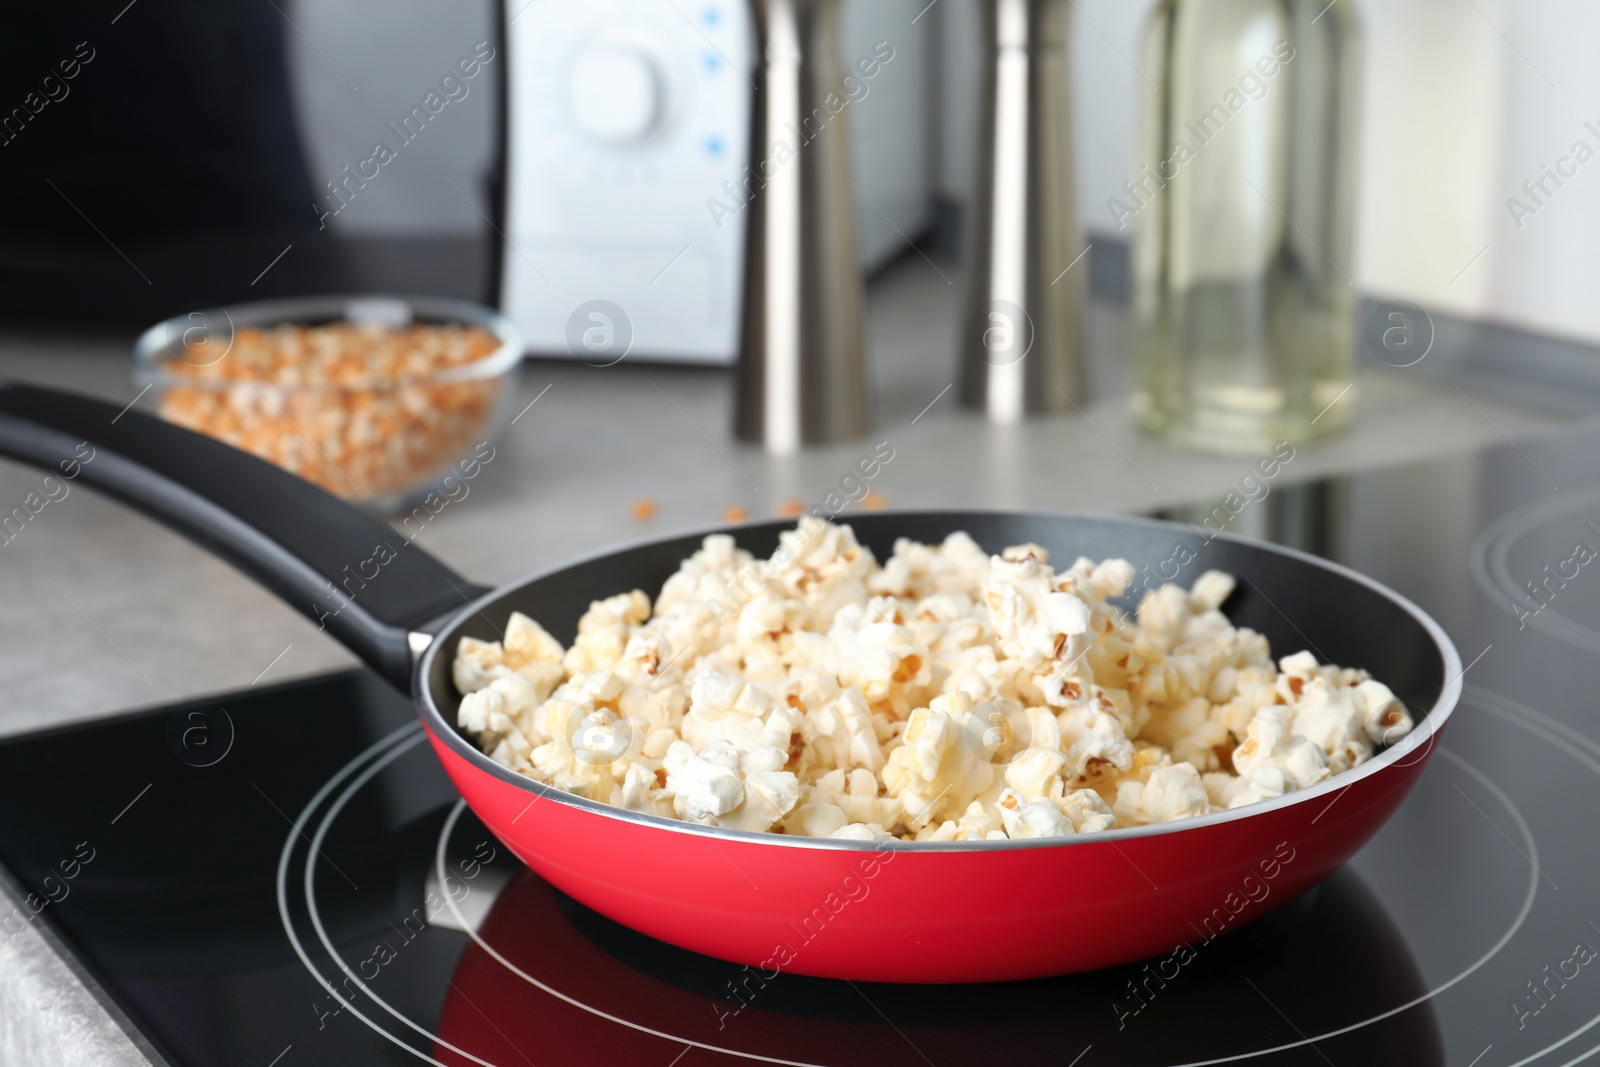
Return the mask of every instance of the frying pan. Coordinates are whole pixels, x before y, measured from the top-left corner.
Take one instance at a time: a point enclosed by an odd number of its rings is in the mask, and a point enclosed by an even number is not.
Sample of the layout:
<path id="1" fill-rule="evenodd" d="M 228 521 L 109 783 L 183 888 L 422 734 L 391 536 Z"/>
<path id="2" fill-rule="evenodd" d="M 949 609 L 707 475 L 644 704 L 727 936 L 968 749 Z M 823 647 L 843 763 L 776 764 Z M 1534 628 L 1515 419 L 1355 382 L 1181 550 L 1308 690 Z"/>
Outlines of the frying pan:
<path id="1" fill-rule="evenodd" d="M 1184 577 L 1217 567 L 1241 579 L 1226 609 L 1235 623 L 1265 633 L 1278 655 L 1308 647 L 1323 661 L 1367 668 L 1404 700 L 1417 722 L 1411 735 L 1358 768 L 1274 800 L 1186 820 L 1061 839 L 942 843 L 841 841 L 713 828 L 620 809 L 550 788 L 493 762 L 457 730 L 450 662 L 462 636 L 494 641 L 510 611 L 523 611 L 568 643 L 589 602 L 637 587 L 654 593 L 709 530 L 595 555 L 491 591 L 468 582 L 389 526 L 262 460 L 155 418 L 80 396 L 0 383 L 0 454 L 76 477 L 164 523 L 241 569 L 318 623 L 414 701 L 435 752 L 465 800 L 488 828 L 544 880 L 602 914 L 660 940 L 749 967 L 754 975 L 782 972 L 883 982 L 940 983 L 1009 980 L 1090 970 L 1157 956 L 1170 963 L 1181 947 L 1217 936 L 1281 905 L 1340 867 L 1388 819 L 1420 775 L 1461 693 L 1460 657 L 1439 625 L 1408 600 L 1353 571 L 1299 552 L 1221 535 L 1207 541 L 1188 526 L 1120 517 L 1016 512 L 885 512 L 848 517 L 860 542 L 885 559 L 899 536 L 933 543 L 964 529 L 991 552 L 1023 541 L 1041 544 L 1057 558 L 1124 556 L 1138 566 L 1171 567 L 1178 544 L 1199 552 Z M 790 523 L 770 522 L 728 528 L 740 546 L 765 557 Z M 66 468 L 83 441 L 95 451 L 90 461 Z M 387 545 L 394 556 L 372 573 L 376 548 Z"/>

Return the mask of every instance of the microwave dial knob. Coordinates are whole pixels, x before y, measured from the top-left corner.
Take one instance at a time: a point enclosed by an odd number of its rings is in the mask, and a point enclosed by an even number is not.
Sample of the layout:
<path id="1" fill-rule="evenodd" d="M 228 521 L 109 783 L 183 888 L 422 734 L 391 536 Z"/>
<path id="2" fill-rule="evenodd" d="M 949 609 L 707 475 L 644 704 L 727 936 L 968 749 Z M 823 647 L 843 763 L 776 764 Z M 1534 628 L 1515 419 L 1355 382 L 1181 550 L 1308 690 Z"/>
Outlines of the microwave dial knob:
<path id="1" fill-rule="evenodd" d="M 648 137 L 661 123 L 664 100 L 664 73 L 655 59 L 643 49 L 629 43 L 601 42 L 586 47 L 571 67 L 568 88 L 571 111 L 578 127 L 594 140 L 605 144 L 621 146 L 638 142 Z"/>

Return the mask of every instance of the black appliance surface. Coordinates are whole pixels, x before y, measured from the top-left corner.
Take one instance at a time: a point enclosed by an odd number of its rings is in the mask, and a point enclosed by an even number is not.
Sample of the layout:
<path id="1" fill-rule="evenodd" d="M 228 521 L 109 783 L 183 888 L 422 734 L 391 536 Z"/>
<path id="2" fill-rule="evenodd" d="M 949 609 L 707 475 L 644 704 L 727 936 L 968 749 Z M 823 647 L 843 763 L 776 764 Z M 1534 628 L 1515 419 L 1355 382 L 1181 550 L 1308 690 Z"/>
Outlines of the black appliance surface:
<path id="1" fill-rule="evenodd" d="M 1600 870 L 1592 813 L 1600 809 L 1600 727 L 1592 696 L 1600 674 L 1600 514 L 1600 475 L 1589 462 L 1600 434 L 1270 491 L 1229 522 L 1333 555 L 1410 595 L 1449 629 L 1467 665 L 1467 696 L 1414 795 L 1345 870 L 1263 919 L 1174 957 L 1088 975 L 989 986 L 900 987 L 761 975 L 675 949 L 622 928 L 557 893 L 518 863 L 462 806 L 426 744 L 407 701 L 367 673 L 344 674 L 0 742 L 0 863 L 40 912 L 9 920 L 0 949 L 20 921 L 44 924 L 153 1047 L 175 1064 L 651 1064 L 1060 1064 L 1444 1064 L 1485 1067 L 1581 1063 L 1600 1049 Z M 1058 886 L 996 888 L 1003 892 L 1058 892 Z"/>
<path id="2" fill-rule="evenodd" d="M 448 113 L 452 151 L 433 133 L 416 149 L 384 123 L 398 120 L 480 39 L 498 48 L 501 5 L 485 0 L 456 6 L 451 33 L 437 33 L 437 17 L 353 18 L 357 12 L 322 11 L 332 30 L 313 28 L 286 3 L 233 0 L 92 0 L 79 4 L 12 5 L 0 42 L 0 323 L 37 329 L 61 326 L 120 333 L 190 311 L 259 298 L 351 291 L 419 292 L 493 302 L 498 289 L 503 93 L 500 62 L 490 62 L 469 88 L 474 122 Z M 444 212 L 373 205 L 392 195 L 393 177 L 378 181 L 373 144 L 381 139 L 411 175 L 434 174 Z M 403 86 L 362 74 L 376 64 L 395 64 L 417 71 Z M 461 207 L 446 180 L 483 215 L 460 226 Z M 293 62 L 295 48 L 318 57 L 314 73 Z M 335 224 L 327 219 L 349 202 L 353 213 Z M 463 132 L 483 126 L 488 143 Z M 483 155 L 482 174 L 466 161 Z"/>

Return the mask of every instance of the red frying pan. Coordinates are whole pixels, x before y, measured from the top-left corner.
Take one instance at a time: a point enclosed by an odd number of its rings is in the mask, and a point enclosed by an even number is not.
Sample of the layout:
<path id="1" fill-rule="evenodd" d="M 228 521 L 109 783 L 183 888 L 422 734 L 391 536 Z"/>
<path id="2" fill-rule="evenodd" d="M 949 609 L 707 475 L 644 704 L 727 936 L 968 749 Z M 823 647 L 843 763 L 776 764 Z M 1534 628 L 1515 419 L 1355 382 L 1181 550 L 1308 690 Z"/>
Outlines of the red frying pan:
<path id="1" fill-rule="evenodd" d="M 85 398 L 24 386 L 0 384 L 0 453 L 61 474 L 86 441 L 94 459 L 76 466 L 77 478 L 154 517 L 229 561 L 324 627 L 396 687 L 411 692 L 437 755 L 472 810 L 513 852 L 551 884 L 602 914 L 665 942 L 769 972 L 888 982 L 944 983 L 1015 979 L 1088 970 L 1163 955 L 1254 919 L 1328 876 L 1371 837 L 1415 785 L 1461 692 L 1460 658 L 1439 625 L 1406 599 L 1357 573 L 1302 553 L 1223 535 L 1202 545 L 1189 527 L 1131 518 L 1010 512 L 877 513 L 849 518 L 860 542 L 884 559 L 898 536 L 932 543 L 963 529 L 989 550 L 1034 541 L 1060 558 L 1121 556 L 1139 566 L 1170 559 L 1181 542 L 1199 548 L 1191 573 L 1220 568 L 1242 579 L 1226 610 L 1236 623 L 1263 632 L 1280 652 L 1309 647 L 1331 662 L 1365 667 L 1403 699 L 1417 721 L 1409 737 L 1349 773 L 1273 800 L 1187 820 L 1062 839 L 963 843 L 854 842 L 712 828 L 614 808 L 542 785 L 491 761 L 454 727 L 459 698 L 449 679 L 452 654 L 463 635 L 491 641 L 512 610 L 525 612 L 567 642 L 590 601 L 635 588 L 654 592 L 710 530 L 599 554 L 491 591 L 460 578 L 389 526 L 251 455 L 150 417 Z M 773 522 L 730 528 L 740 546 L 765 557 L 789 523 Z M 374 578 L 348 581 L 381 544 L 393 550 Z"/>

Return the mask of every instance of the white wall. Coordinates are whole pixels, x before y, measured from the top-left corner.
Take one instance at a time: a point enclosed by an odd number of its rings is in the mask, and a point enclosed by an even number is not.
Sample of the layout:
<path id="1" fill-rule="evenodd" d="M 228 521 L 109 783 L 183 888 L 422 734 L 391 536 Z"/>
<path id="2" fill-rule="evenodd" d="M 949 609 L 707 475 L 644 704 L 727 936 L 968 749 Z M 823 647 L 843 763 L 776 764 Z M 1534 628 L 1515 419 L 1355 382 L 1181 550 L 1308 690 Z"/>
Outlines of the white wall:
<path id="1" fill-rule="evenodd" d="M 1493 205 L 1499 187 L 1497 153 L 1503 118 L 1500 78 L 1502 43 L 1488 22 L 1459 0 L 1390 0 L 1360 5 L 1366 52 L 1357 236 L 1357 282 L 1364 290 L 1387 296 L 1398 296 L 1467 316 L 1482 317 L 1493 297 L 1494 249 L 1472 262 L 1492 240 Z M 1474 0 L 1487 12 L 1494 9 L 1495 0 Z"/>
<path id="2" fill-rule="evenodd" d="M 1356 282 L 1366 292 L 1599 342 L 1600 338 L 1600 134 L 1585 130 L 1585 120 L 1600 128 L 1600 64 L 1592 56 L 1600 31 L 1600 2 L 1576 0 L 1335 0 L 1356 5 L 1366 33 Z M 929 190 L 958 200 L 970 183 L 974 90 L 979 46 L 973 0 L 940 0 L 912 26 L 927 0 L 850 0 L 846 7 L 846 59 L 879 38 L 893 41 L 898 53 L 856 115 L 856 147 L 863 191 L 903 228 L 914 228 Z M 319 184 L 366 154 L 400 100 L 420 96 L 454 59 L 488 34 L 487 2 L 441 6 L 421 0 L 301 0 L 284 5 L 304 34 L 290 33 L 291 63 L 315 120 L 307 123 L 313 179 Z M 1104 204 L 1128 176 L 1136 116 L 1140 33 L 1153 0 L 1072 0 L 1080 215 L 1091 236 L 1119 237 Z M 336 223 L 367 232 L 422 228 L 453 232 L 476 230 L 482 222 L 442 178 L 476 196 L 489 142 L 490 94 L 478 91 L 430 124 L 428 155 L 398 159 Z M 1544 164 L 1555 165 L 1580 138 L 1597 154 L 1518 227 L 1505 204 Z M 867 207 L 861 219 L 868 250 L 892 248 L 901 238 Z M 944 120 L 936 138 L 908 116 L 919 97 L 937 107 Z M 353 92 L 333 63 L 362 88 Z"/>
<path id="3" fill-rule="evenodd" d="M 1592 340 L 1600 338 L 1600 140 L 1600 135 L 1584 128 L 1589 121 L 1600 131 L 1600 67 L 1593 48 L 1600 35 L 1600 7 L 1591 0 L 1502 0 L 1494 14 L 1501 30 L 1522 54 L 1496 37 L 1504 112 L 1501 134 L 1489 233 L 1493 246 L 1487 257 L 1490 289 L 1486 311 L 1493 317 Z M 1528 204 L 1521 182 L 1539 177 L 1541 164 L 1554 166 L 1580 138 L 1597 154 L 1559 189 L 1547 182 L 1554 195 L 1518 228 L 1505 204 L 1513 195 Z"/>
<path id="4" fill-rule="evenodd" d="M 1588 119 L 1600 130 L 1600 67 L 1592 53 L 1600 34 L 1600 4 L 1581 0 L 1339 0 L 1356 5 L 1364 31 L 1363 133 L 1360 145 L 1356 281 L 1366 293 L 1409 298 L 1427 306 L 1600 342 L 1600 135 L 1583 129 Z M 1074 0 L 1075 105 L 1081 218 L 1091 236 L 1120 238 L 1104 203 L 1129 176 L 1137 102 L 1139 39 L 1153 0 Z M 973 0 L 943 0 L 942 95 L 948 123 L 940 150 L 940 192 L 959 198 L 970 180 L 971 100 L 977 53 Z M 1518 228 L 1505 206 L 1522 184 L 1569 152 L 1575 140 L 1585 139 L 1597 155 Z"/>
<path id="5" fill-rule="evenodd" d="M 1077 156 L 1081 218 L 1091 234 L 1111 234 L 1127 240 L 1129 231 L 1118 233 L 1105 204 L 1110 197 L 1127 198 L 1120 188 L 1130 177 L 1141 75 L 1154 81 L 1157 73 L 1137 70 L 1142 27 L 1151 4 L 1145 0 L 1074 0 L 1076 18 L 1072 22 L 1072 56 L 1074 64 L 1074 110 L 1078 133 Z"/>
<path id="6" fill-rule="evenodd" d="M 841 15 L 841 58 L 847 69 L 872 56 L 876 43 L 885 41 L 894 49 L 893 58 L 867 86 L 869 93 L 851 108 L 852 154 L 859 194 L 857 208 L 864 261 L 871 267 L 904 251 L 908 237 L 916 237 L 930 219 L 934 194 L 929 123 L 925 118 L 934 58 L 930 48 L 935 19 L 917 16 L 928 0 L 845 0 Z"/>

